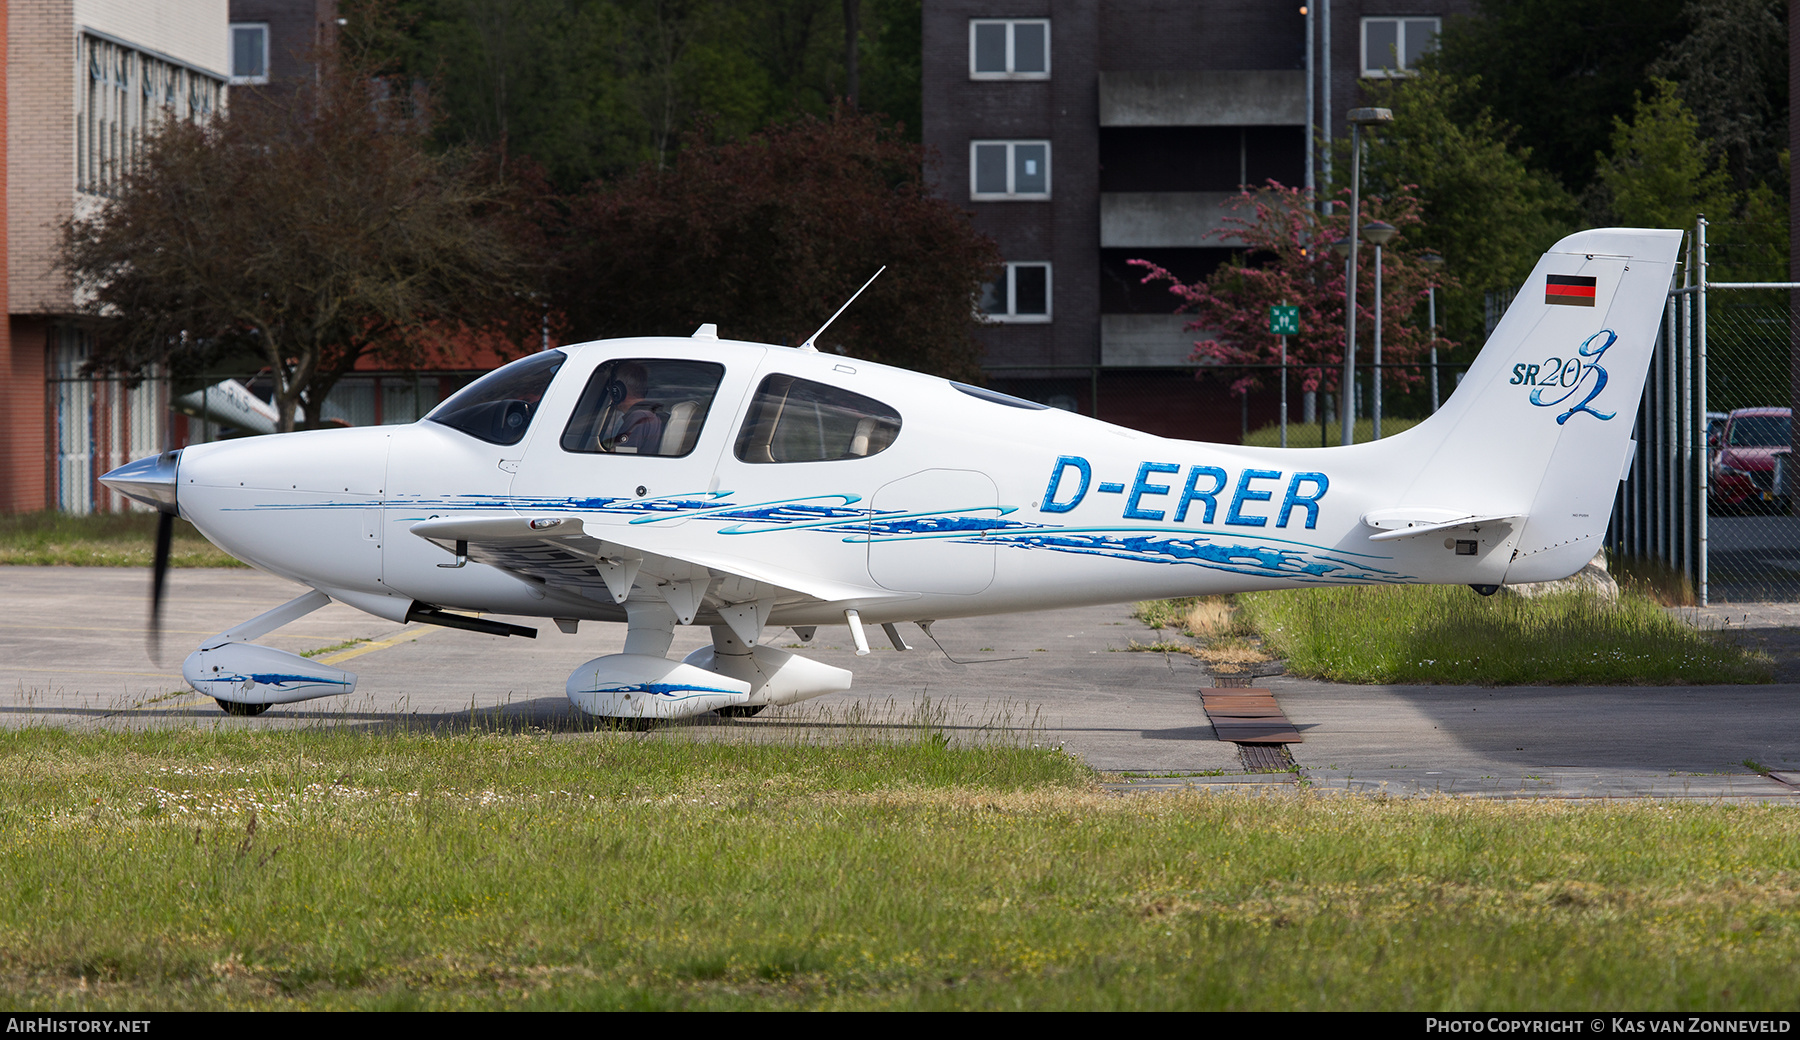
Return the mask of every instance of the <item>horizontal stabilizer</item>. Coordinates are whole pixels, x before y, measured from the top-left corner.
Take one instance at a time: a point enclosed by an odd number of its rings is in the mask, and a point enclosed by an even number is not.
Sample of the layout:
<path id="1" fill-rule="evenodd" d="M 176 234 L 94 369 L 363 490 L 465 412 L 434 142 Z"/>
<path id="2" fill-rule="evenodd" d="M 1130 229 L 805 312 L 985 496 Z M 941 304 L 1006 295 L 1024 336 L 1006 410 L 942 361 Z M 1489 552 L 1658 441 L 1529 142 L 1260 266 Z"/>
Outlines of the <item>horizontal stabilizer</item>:
<path id="1" fill-rule="evenodd" d="M 1468 527 L 1482 524 L 1520 521 L 1525 518 L 1523 513 L 1479 514 L 1470 511 L 1428 506 L 1424 507 L 1402 507 L 1369 512 L 1362 519 L 1364 524 L 1381 532 L 1370 537 L 1371 542 L 1390 541 L 1414 537 L 1453 528 Z"/>

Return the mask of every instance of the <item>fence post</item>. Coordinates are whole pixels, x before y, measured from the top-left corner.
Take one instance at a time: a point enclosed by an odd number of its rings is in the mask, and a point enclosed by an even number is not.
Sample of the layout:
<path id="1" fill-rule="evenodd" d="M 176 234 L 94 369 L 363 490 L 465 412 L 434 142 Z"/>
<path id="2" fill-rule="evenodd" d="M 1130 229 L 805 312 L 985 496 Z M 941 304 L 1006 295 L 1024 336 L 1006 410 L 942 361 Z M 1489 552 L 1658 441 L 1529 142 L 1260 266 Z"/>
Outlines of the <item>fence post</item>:
<path id="1" fill-rule="evenodd" d="M 1704 431 L 1707 406 L 1707 298 L 1706 219 L 1701 215 L 1696 218 L 1696 237 L 1698 249 L 1696 308 L 1697 339 L 1695 354 L 1695 377 L 1697 410 L 1694 414 L 1697 430 Z M 1699 437 L 1702 442 L 1698 482 L 1698 523 L 1699 605 L 1703 607 L 1709 603 L 1708 574 L 1709 506 L 1708 501 L 1710 473 L 1709 457 L 1702 432 Z"/>
<path id="2" fill-rule="evenodd" d="M 1677 325 L 1678 297 L 1671 295 L 1665 314 L 1663 376 L 1661 392 L 1663 428 L 1658 456 L 1662 474 L 1661 487 L 1668 489 L 1677 471 L 1678 450 L 1677 427 L 1674 405 L 1678 372 L 1679 343 Z M 1657 543 L 1661 558 L 1672 563 L 1679 559 L 1677 533 L 1681 526 L 1676 525 L 1676 513 L 1673 496 L 1665 493 L 1655 507 L 1659 510 L 1661 523 Z"/>

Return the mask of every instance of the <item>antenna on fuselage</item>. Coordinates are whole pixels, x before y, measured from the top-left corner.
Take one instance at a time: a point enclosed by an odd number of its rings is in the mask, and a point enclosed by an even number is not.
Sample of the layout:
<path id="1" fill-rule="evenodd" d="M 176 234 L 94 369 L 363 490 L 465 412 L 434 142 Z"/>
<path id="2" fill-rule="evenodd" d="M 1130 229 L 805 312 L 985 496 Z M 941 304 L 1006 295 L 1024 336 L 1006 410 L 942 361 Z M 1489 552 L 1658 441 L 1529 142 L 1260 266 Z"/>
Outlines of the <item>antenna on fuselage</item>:
<path id="1" fill-rule="evenodd" d="M 796 349 L 804 351 L 817 352 L 815 340 L 858 298 L 879 275 L 885 271 L 887 265 L 883 265 L 875 274 L 832 315 L 830 319 Z"/>

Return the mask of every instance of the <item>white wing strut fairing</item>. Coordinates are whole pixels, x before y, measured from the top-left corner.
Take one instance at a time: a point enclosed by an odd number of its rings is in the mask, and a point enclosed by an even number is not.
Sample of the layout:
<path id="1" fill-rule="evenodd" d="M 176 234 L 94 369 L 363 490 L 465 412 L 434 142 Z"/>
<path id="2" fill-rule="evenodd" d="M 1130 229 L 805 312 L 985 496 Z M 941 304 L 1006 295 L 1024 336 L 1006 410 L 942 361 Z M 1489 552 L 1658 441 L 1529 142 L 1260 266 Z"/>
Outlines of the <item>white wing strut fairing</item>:
<path id="1" fill-rule="evenodd" d="M 710 326 L 688 339 L 646 338 L 584 344 L 538 353 L 481 378 L 414 425 L 300 433 L 191 447 L 105 477 L 121 490 L 186 517 L 234 556 L 316 591 L 201 647 L 218 675 L 283 675 L 247 640 L 327 596 L 383 617 L 470 625 L 472 612 L 552 618 L 568 634 L 584 620 L 627 624 L 625 652 L 591 660 L 570 674 L 568 696 L 586 712 L 623 718 L 670 718 L 710 711 L 741 715 L 850 686 L 851 673 L 758 643 L 765 626 L 847 625 L 863 654 L 871 624 L 904 649 L 898 623 L 1161 597 L 1328 584 L 1465 583 L 1479 588 L 1564 577 L 1592 558 L 1609 516 L 1681 236 L 1678 232 L 1611 229 L 1574 234 L 1546 253 L 1448 402 L 1415 429 L 1378 442 L 1331 449 L 1266 449 L 1157 438 L 975 388 L 845 357 L 720 339 Z M 348 690 L 356 677 L 293 670 L 319 683 L 269 692 L 197 673 L 189 680 L 233 706 Z M 710 625 L 714 644 L 678 663 L 667 659 L 675 625 Z M 531 631 L 481 618 L 488 631 Z"/>

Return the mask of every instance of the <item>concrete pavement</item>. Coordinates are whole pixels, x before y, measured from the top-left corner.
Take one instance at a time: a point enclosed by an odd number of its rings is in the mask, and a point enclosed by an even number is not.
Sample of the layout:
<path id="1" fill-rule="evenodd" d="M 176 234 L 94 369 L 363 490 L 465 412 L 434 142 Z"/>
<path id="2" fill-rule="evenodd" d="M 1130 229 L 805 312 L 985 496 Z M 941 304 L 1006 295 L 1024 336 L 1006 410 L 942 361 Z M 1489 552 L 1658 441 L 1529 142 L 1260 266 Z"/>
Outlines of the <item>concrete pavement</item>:
<path id="1" fill-rule="evenodd" d="M 1800 789 L 1753 770 L 1745 760 L 1800 781 L 1800 685 L 1659 687 L 1525 688 L 1347 686 L 1278 676 L 1262 679 L 1306 739 L 1291 748 L 1294 772 L 1248 773 L 1235 745 L 1217 740 L 1197 693 L 1213 683 L 1201 663 L 1186 654 L 1133 652 L 1129 645 L 1159 640 L 1119 606 L 938 623 L 933 629 L 945 654 L 913 626 L 901 626 L 915 650 L 903 654 L 881 644 L 868 658 L 854 658 L 844 629 L 823 629 L 805 654 L 855 671 L 855 689 L 733 723 L 709 718 L 680 729 L 696 739 L 783 739 L 835 730 L 901 732 L 928 725 L 960 740 L 1004 739 L 1063 746 L 1101 770 L 1141 775 L 1120 779 L 1128 787 L 1235 789 L 1306 786 L 1341 791 L 1505 797 L 1790 800 Z M 546 620 L 502 618 L 539 628 L 539 639 L 506 638 L 384 621 L 334 603 L 260 641 L 296 652 L 337 647 L 319 656 L 361 675 L 355 695 L 276 707 L 257 719 L 231 719 L 180 681 L 180 661 L 198 640 L 299 594 L 296 586 L 251 571 L 174 570 L 165 610 L 163 666 L 148 661 L 143 635 L 148 575 L 120 569 L 0 567 L 0 724 L 114 728 L 193 725 L 271 728 L 316 725 L 520 726 L 573 734 L 592 727 L 563 696 L 566 674 L 582 660 L 622 649 L 623 626 L 588 624 L 571 637 Z M 1785 607 L 1754 613 L 1739 605 L 1737 627 L 1757 629 L 1780 645 L 1800 645 L 1800 610 Z M 673 657 L 704 644 L 705 630 L 678 628 Z M 793 632 L 768 630 L 764 642 L 797 647 Z"/>

